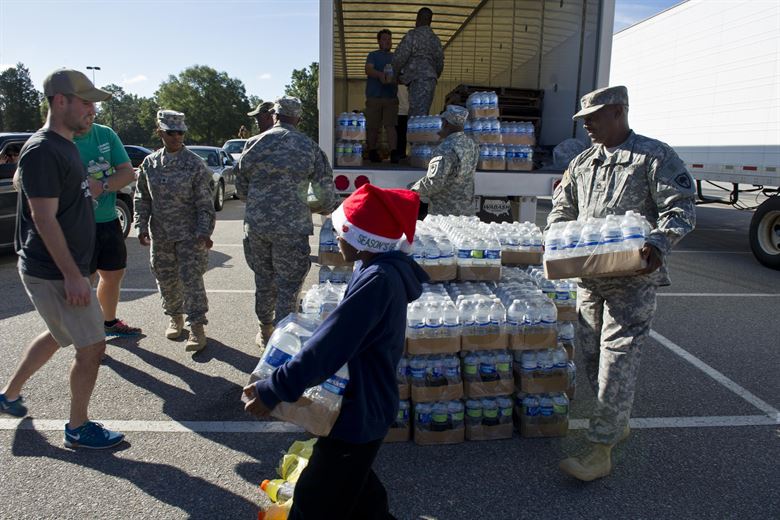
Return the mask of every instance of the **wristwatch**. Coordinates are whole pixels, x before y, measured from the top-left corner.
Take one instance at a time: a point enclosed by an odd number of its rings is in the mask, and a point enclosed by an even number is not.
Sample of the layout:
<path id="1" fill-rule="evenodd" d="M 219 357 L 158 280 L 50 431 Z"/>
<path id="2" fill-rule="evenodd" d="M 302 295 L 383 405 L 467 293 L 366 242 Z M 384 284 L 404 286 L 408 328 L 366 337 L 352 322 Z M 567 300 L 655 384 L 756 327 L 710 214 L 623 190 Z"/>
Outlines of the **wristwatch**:
<path id="1" fill-rule="evenodd" d="M 109 190 L 109 184 L 107 180 L 104 180 L 102 184 L 102 189 L 104 192 L 108 192 Z"/>

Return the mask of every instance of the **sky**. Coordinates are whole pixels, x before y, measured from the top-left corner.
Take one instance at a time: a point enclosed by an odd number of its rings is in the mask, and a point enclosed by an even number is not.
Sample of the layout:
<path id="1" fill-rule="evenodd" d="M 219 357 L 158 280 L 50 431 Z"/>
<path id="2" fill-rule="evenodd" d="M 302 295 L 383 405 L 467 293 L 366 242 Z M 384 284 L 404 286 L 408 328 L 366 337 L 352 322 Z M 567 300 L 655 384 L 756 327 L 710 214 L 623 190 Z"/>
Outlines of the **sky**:
<path id="1" fill-rule="evenodd" d="M 127 92 L 147 97 L 153 95 L 161 82 L 193 65 L 207 65 L 242 81 L 248 94 L 267 100 L 280 96 L 289 82 L 292 70 L 305 68 L 318 59 L 319 35 L 319 0 L 0 0 L 0 71 L 21 61 L 28 68 L 35 85 L 40 91 L 44 77 L 55 68 L 64 67 L 80 69 L 92 77 L 92 72 L 86 66 L 101 67 L 94 74 L 97 85 L 117 84 Z M 679 0 L 616 0 L 615 27 L 617 31 L 676 4 Z"/>

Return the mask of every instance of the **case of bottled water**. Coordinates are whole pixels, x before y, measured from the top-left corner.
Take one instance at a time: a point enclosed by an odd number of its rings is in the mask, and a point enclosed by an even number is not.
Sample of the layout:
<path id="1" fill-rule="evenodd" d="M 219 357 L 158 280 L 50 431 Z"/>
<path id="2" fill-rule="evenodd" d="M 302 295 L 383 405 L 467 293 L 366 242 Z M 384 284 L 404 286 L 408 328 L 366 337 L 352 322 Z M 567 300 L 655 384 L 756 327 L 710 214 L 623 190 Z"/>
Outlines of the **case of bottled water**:
<path id="1" fill-rule="evenodd" d="M 383 442 L 404 442 L 410 440 L 411 430 L 413 409 L 411 401 L 402 398 L 399 402 L 397 415 L 386 436 Z"/>
<path id="2" fill-rule="evenodd" d="M 420 402 L 414 403 L 414 442 L 421 445 L 463 443 L 465 430 L 465 405 L 461 399 L 443 400 L 432 402 Z"/>
<path id="3" fill-rule="evenodd" d="M 493 91 L 482 91 L 476 92 L 469 95 L 466 102 L 466 106 L 469 112 L 470 118 L 495 118 L 499 117 L 499 103 L 497 93 Z"/>
<path id="4" fill-rule="evenodd" d="M 308 388 L 300 399 L 294 403 L 281 402 L 271 413 L 273 417 L 302 427 L 314 435 L 325 436 L 329 434 L 339 414 L 342 398 L 349 380 L 349 372 L 346 364 L 322 384 Z M 317 328 L 320 323 L 297 314 L 291 314 L 280 321 L 270 339 L 266 348 L 250 378 L 250 382 L 268 378 L 275 371 L 298 353 Z"/>
<path id="5" fill-rule="evenodd" d="M 540 393 L 518 392 L 515 397 L 515 421 L 522 436 L 527 437 L 551 437 L 564 436 L 568 433 L 569 419 L 569 399 L 564 392 Z"/>
<path id="6" fill-rule="evenodd" d="M 407 139 L 409 143 L 435 143 L 440 141 L 439 131 L 442 129 L 443 123 L 441 116 L 435 115 L 428 115 L 424 116 L 409 116 L 407 124 Z"/>
<path id="7" fill-rule="evenodd" d="M 433 401 L 458 399 L 463 396 L 463 390 L 460 361 L 456 354 L 431 354 L 429 355 L 410 355 L 408 362 L 410 376 L 411 394 L 413 402 L 429 402 Z"/>
<path id="8" fill-rule="evenodd" d="M 464 387 L 464 393 L 467 398 L 477 398 L 504 395 L 510 393 L 514 390 L 514 379 L 512 367 L 513 363 L 513 355 L 507 350 L 491 350 L 487 351 L 461 351 L 461 358 Z"/>
<path id="9" fill-rule="evenodd" d="M 337 241 L 337 237 L 332 225 L 331 218 L 326 218 L 321 227 L 318 240 L 319 244 L 318 251 L 318 262 L 321 265 L 336 266 L 352 266 L 352 262 L 346 262 L 340 252 Z"/>
<path id="10" fill-rule="evenodd" d="M 494 440 L 512 438 L 512 429 L 513 402 L 510 394 L 500 395 L 501 396 L 467 399 L 465 403 L 465 436 L 467 440 Z"/>
<path id="11" fill-rule="evenodd" d="M 548 279 L 585 277 L 617 276 L 634 274 L 646 265 L 639 252 L 651 230 L 650 225 L 646 219 L 632 210 L 623 215 L 609 215 L 605 218 L 590 218 L 580 221 L 557 222 L 551 225 L 545 236 L 544 268 Z"/>

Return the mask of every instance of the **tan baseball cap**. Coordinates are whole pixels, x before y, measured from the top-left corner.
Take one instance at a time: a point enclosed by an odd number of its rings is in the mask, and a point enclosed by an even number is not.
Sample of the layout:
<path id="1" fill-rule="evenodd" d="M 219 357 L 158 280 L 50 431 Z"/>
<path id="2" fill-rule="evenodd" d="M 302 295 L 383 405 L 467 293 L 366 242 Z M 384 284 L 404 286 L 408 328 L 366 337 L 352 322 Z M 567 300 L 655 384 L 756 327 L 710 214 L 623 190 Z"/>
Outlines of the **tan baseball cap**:
<path id="1" fill-rule="evenodd" d="M 255 116 L 264 113 L 274 113 L 274 103 L 269 101 L 265 102 L 261 103 L 253 110 L 247 113 L 248 116 Z"/>
<path id="2" fill-rule="evenodd" d="M 613 87 L 608 87 L 596 90 L 584 95 L 581 99 L 581 110 L 575 114 L 572 118 L 574 120 L 582 118 L 599 110 L 607 105 L 623 105 L 628 106 L 628 95 L 626 86 L 617 86 Z"/>
<path id="3" fill-rule="evenodd" d="M 112 95 L 112 93 L 96 88 L 83 72 L 72 69 L 61 68 L 53 72 L 44 80 L 43 84 L 44 96 L 51 97 L 57 94 L 69 95 L 73 95 L 87 101 L 96 102 L 107 101 Z"/>

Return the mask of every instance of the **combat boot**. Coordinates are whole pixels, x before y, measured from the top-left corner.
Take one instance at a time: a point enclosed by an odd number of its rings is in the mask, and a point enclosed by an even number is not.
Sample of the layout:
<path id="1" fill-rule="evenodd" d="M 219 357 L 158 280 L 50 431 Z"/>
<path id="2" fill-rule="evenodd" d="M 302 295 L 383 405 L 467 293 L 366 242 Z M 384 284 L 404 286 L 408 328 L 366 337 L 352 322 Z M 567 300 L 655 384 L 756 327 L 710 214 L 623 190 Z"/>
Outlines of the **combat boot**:
<path id="1" fill-rule="evenodd" d="M 182 315 L 175 315 L 170 317 L 170 322 L 165 332 L 166 338 L 172 340 L 178 339 L 181 335 L 184 325 L 184 319 Z"/>
<path id="2" fill-rule="evenodd" d="M 201 350 L 206 347 L 207 339 L 205 333 L 203 324 L 195 323 L 196 324 L 191 324 L 189 337 L 184 350 L 191 352 L 196 352 Z"/>
<path id="3" fill-rule="evenodd" d="M 269 322 L 269 324 L 260 324 L 260 330 L 256 336 L 256 342 L 257 346 L 261 349 L 261 353 L 264 350 L 275 328 L 273 324 Z"/>
<path id="4" fill-rule="evenodd" d="M 609 475 L 612 469 L 611 460 L 611 452 L 614 445 L 591 443 L 591 451 L 578 457 L 570 457 L 560 462 L 559 466 L 562 471 L 582 481 L 588 482 Z"/>
<path id="5" fill-rule="evenodd" d="M 623 431 L 617 441 L 617 442 L 621 442 L 626 440 L 630 435 L 631 429 L 630 431 L 630 427 L 628 423 L 626 423 L 626 425 Z"/>

